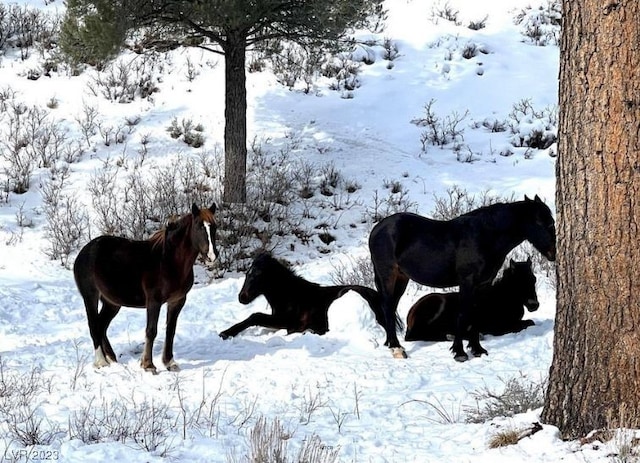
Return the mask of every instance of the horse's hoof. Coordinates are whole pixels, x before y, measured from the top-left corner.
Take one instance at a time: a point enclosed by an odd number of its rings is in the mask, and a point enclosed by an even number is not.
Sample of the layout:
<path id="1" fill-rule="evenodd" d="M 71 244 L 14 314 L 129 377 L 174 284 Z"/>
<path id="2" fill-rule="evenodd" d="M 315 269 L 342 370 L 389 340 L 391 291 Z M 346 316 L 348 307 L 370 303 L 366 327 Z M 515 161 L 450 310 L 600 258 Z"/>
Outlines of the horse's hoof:
<path id="1" fill-rule="evenodd" d="M 395 348 L 391 348 L 391 350 L 393 358 L 402 359 L 406 359 L 407 357 L 406 351 L 401 347 L 397 347 Z"/>
<path id="2" fill-rule="evenodd" d="M 167 370 L 173 372 L 179 372 L 181 369 L 177 363 L 173 360 L 171 360 L 166 366 Z"/>
<path id="3" fill-rule="evenodd" d="M 458 354 L 454 356 L 454 360 L 461 363 L 466 361 L 470 359 L 466 353 L 461 353 L 463 354 Z"/>
<path id="4" fill-rule="evenodd" d="M 479 348 L 472 349 L 472 355 L 475 357 L 480 357 L 483 355 L 488 355 L 488 351 L 485 349 L 481 347 Z"/>
<path id="5" fill-rule="evenodd" d="M 100 347 L 98 347 L 95 352 L 95 357 L 94 361 L 93 366 L 98 369 L 104 367 L 109 366 L 112 361 L 110 361 L 109 357 L 105 357 L 104 353 Z"/>
<path id="6" fill-rule="evenodd" d="M 154 375 L 158 375 L 158 372 L 154 365 L 153 367 L 145 367 L 144 369 L 145 371 L 150 373 Z"/>
<path id="7" fill-rule="evenodd" d="M 230 336 L 226 333 L 225 332 L 221 332 L 220 334 L 219 332 L 219 337 L 223 339 L 224 340 L 226 340 L 230 338 L 232 336 Z"/>

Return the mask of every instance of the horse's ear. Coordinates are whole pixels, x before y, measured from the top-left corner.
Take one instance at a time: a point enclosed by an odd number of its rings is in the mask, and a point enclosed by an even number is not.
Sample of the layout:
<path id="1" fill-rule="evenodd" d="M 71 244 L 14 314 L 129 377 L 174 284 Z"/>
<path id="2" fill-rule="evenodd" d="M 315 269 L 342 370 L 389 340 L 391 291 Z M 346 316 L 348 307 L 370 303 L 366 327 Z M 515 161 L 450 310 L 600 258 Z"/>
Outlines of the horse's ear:
<path id="1" fill-rule="evenodd" d="M 216 209 L 217 207 L 215 202 L 213 202 L 211 206 L 210 205 L 209 209 L 213 215 L 214 213 L 215 215 Z"/>
<path id="2" fill-rule="evenodd" d="M 525 200 L 526 201 L 531 201 L 531 200 L 526 194 L 524 198 Z"/>
<path id="3" fill-rule="evenodd" d="M 527 258 L 527 264 L 531 265 L 532 264 L 532 260 L 530 256 Z"/>
<path id="4" fill-rule="evenodd" d="M 538 202 L 542 203 L 542 201 L 538 195 L 536 194 L 534 199 L 537 203 Z"/>
<path id="5" fill-rule="evenodd" d="M 194 202 L 192 205 L 192 212 L 193 216 L 198 216 L 200 214 L 200 210 L 196 204 Z"/>
<path id="6" fill-rule="evenodd" d="M 510 258 L 510 262 L 509 266 L 512 268 L 515 268 L 516 264 L 515 260 L 512 258 Z"/>

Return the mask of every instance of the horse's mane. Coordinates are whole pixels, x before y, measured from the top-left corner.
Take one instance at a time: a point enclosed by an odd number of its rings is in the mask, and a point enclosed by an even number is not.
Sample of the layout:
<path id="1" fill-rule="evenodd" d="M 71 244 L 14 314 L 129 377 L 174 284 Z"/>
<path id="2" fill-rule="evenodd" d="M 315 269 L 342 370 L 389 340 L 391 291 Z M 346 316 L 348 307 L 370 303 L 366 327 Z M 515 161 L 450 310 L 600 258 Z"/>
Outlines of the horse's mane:
<path id="1" fill-rule="evenodd" d="M 214 224 L 215 224 L 215 215 L 210 209 L 206 208 L 202 208 L 199 215 L 202 220 L 209 223 Z"/>
<path id="2" fill-rule="evenodd" d="M 274 257 L 270 252 L 264 251 L 257 255 L 256 260 L 263 260 L 269 268 L 272 274 L 277 272 L 277 276 L 283 278 L 287 278 L 299 280 L 304 280 L 304 278 L 299 275 L 291 268 L 290 264 Z"/>
<path id="3" fill-rule="evenodd" d="M 189 225 L 188 219 L 190 218 L 191 214 L 187 214 L 177 219 L 170 219 L 165 227 L 158 230 L 151 235 L 148 240 L 151 244 L 153 250 L 161 249 L 164 250 L 166 243 L 166 239 L 168 231 L 177 229 L 185 227 Z"/>

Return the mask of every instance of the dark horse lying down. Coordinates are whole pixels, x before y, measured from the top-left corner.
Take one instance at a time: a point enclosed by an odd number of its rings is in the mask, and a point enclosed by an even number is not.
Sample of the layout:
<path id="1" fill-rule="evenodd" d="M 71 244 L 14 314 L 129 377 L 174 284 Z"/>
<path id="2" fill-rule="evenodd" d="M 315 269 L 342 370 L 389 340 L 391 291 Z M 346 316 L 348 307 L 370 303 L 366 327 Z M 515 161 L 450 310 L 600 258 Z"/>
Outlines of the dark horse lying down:
<path id="1" fill-rule="evenodd" d="M 531 267 L 531 259 L 524 262 L 517 262 L 510 260 L 509 266 L 505 269 L 501 278 L 485 289 L 478 291 L 475 301 L 476 308 L 472 316 L 474 324 L 480 333 L 498 335 L 520 331 L 535 324 L 532 320 L 523 320 L 525 306 L 530 312 L 536 311 L 539 306 L 535 287 L 536 279 Z M 410 308 L 407 318 L 407 329 L 405 340 L 444 341 L 455 332 L 460 309 L 460 296 L 458 292 L 433 293 L 423 296 Z M 462 334 L 468 339 L 468 333 Z"/>
<path id="2" fill-rule="evenodd" d="M 186 301 L 186 295 L 194 281 L 193 266 L 198 255 L 214 261 L 218 254 L 215 244 L 215 203 L 208 209 L 200 209 L 194 204 L 190 213 L 171 223 L 163 230 L 156 232 L 149 240 L 136 241 L 114 236 L 99 236 L 85 245 L 76 258 L 74 265 L 74 278 L 85 304 L 90 332 L 95 351 L 95 367 L 102 367 L 118 360 L 107 337 L 107 328 L 122 306 L 146 308 L 147 314 L 145 345 L 140 364 L 146 371 L 157 372 L 152 359 L 152 346 L 157 333 L 157 327 L 161 305 L 167 302 L 167 321 L 166 336 L 162 358 L 164 364 L 170 371 L 178 371 L 179 367 L 173 358 L 173 342 L 178 316 Z M 98 313 L 99 300 L 103 306 Z"/>
<path id="3" fill-rule="evenodd" d="M 386 343 L 392 350 L 394 357 L 405 358 L 406 354 L 399 343 L 395 329 L 395 318 L 398 303 L 410 279 L 427 286 L 442 288 L 459 286 L 460 310 L 452 350 L 457 361 L 464 361 L 469 358 L 463 347 L 463 334 L 470 324 L 469 345 L 474 356 L 488 353 L 480 344 L 478 329 L 471 323 L 475 296 L 479 288 L 491 284 L 506 256 L 517 245 L 526 240 L 552 262 L 556 254 L 554 220 L 548 207 L 536 196 L 534 200 L 528 199 L 511 203 L 500 203 L 480 208 L 448 221 L 438 221 L 410 213 L 398 213 L 381 220 L 373 229 L 368 240 L 375 274 L 375 282 L 381 298 L 385 319 Z"/>
<path id="4" fill-rule="evenodd" d="M 329 330 L 327 313 L 330 305 L 348 291 L 352 290 L 358 293 L 368 302 L 381 326 L 384 326 L 384 315 L 381 310 L 379 296 L 375 290 L 359 285 L 345 285 L 323 286 L 306 280 L 295 273 L 269 254 L 265 252 L 258 255 L 254 260 L 239 294 L 240 303 L 249 304 L 259 296 L 264 295 L 272 310 L 272 314 L 254 313 L 243 321 L 221 332 L 220 336 L 224 339 L 235 336 L 252 325 L 278 329 L 285 329 L 290 333 L 308 330 L 320 335 L 324 334 Z"/>

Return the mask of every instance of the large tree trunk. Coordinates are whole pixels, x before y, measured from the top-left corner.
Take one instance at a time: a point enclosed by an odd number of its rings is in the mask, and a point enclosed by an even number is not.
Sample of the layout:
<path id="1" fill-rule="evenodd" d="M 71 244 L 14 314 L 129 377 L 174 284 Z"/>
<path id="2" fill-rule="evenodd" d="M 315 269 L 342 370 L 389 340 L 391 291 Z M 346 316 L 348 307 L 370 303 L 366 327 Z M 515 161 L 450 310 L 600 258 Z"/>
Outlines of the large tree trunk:
<path id="1" fill-rule="evenodd" d="M 225 154 L 225 169 L 223 202 L 229 204 L 246 202 L 246 172 L 247 150 L 246 141 L 247 135 L 246 120 L 247 106 L 245 65 L 246 43 L 246 37 L 241 33 L 230 32 L 227 36 L 227 40 L 224 48 L 225 56 L 225 132 L 224 136 Z"/>
<path id="2" fill-rule="evenodd" d="M 553 362 L 550 371 L 549 385 L 542 417 L 544 422 L 557 426 L 566 438 L 574 438 L 607 425 L 620 426 L 620 413 L 625 407 L 627 417 L 640 418 L 640 19 L 639 1 L 563 0 L 564 23 L 562 32 L 560 70 L 560 122 L 557 194 L 558 286 Z"/>

